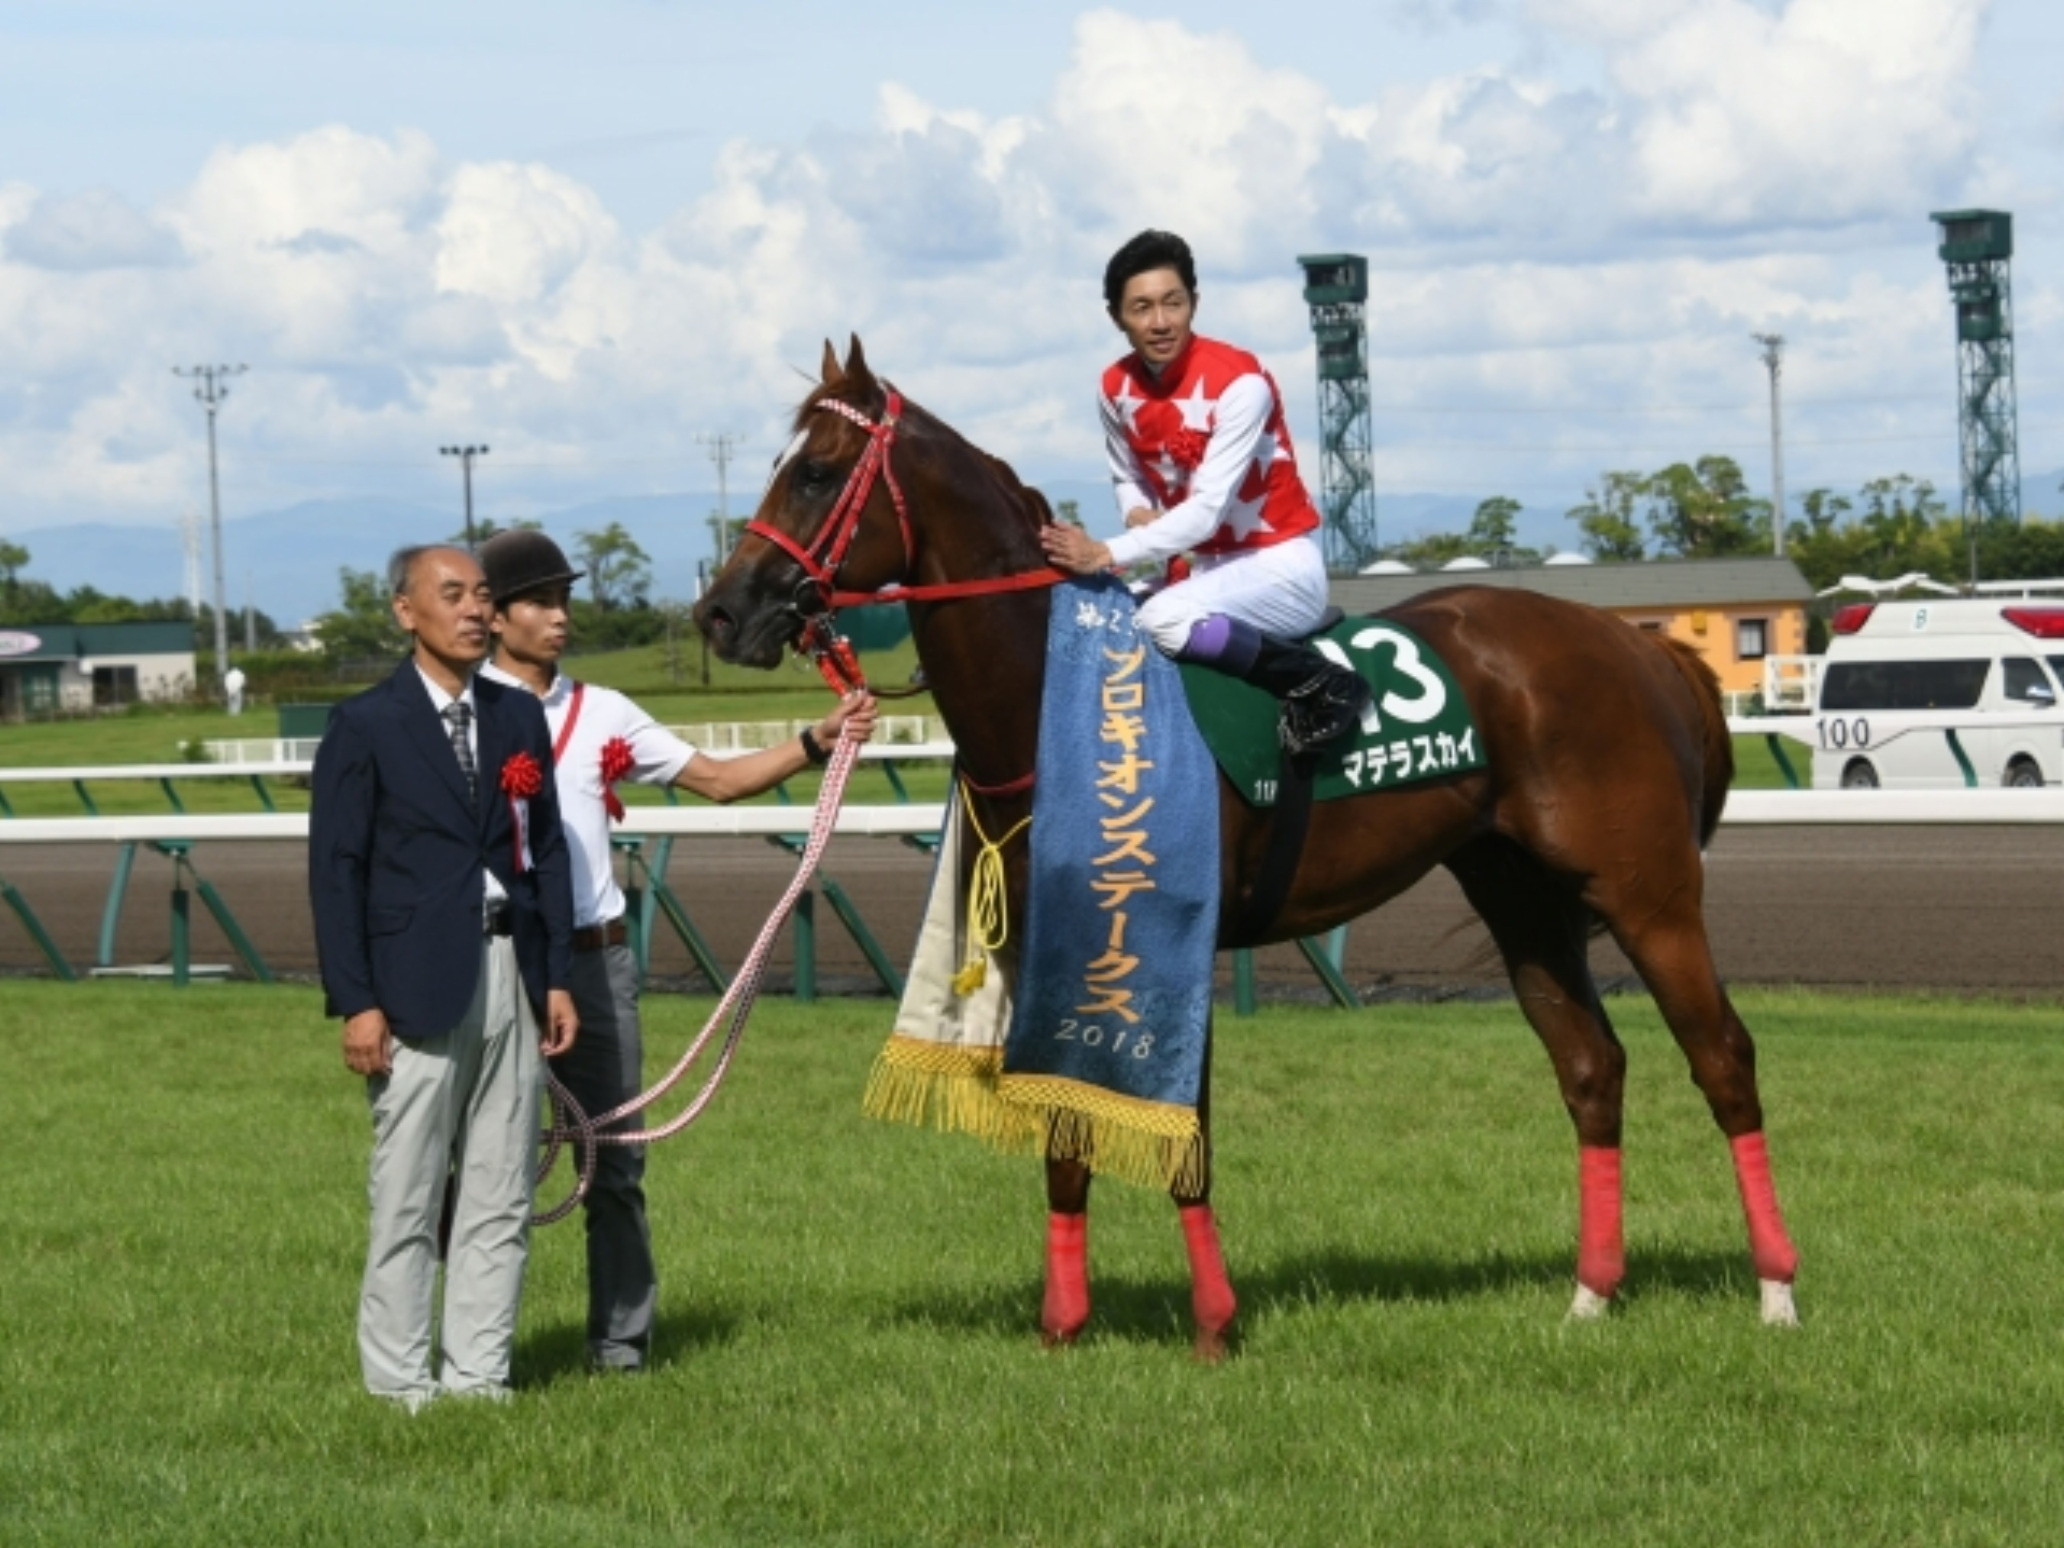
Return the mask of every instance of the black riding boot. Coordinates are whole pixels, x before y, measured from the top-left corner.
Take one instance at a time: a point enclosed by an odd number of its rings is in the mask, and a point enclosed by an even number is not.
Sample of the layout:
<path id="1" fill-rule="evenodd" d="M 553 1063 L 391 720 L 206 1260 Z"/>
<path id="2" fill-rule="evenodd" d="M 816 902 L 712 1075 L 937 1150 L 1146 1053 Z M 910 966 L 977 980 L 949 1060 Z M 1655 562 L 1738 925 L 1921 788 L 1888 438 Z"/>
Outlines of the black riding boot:
<path id="1" fill-rule="evenodd" d="M 1239 676 L 1284 701 L 1278 729 L 1280 742 L 1290 754 L 1298 756 L 1343 736 L 1354 728 L 1371 695 L 1367 684 L 1352 670 L 1336 663 L 1306 644 L 1263 635 L 1253 663 Z"/>

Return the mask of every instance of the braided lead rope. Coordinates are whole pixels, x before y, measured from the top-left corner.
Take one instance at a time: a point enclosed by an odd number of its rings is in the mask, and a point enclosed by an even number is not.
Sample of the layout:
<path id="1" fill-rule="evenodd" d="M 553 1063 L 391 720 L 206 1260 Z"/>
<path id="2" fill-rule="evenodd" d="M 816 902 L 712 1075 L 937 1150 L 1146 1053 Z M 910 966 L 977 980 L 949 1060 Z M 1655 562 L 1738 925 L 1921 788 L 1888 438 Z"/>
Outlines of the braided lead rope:
<path id="1" fill-rule="evenodd" d="M 790 884 L 763 925 L 745 963 L 695 1039 L 667 1075 L 643 1093 L 600 1115 L 589 1119 L 556 1079 L 551 1081 L 552 1097 L 566 1117 L 556 1122 L 545 1137 L 547 1148 L 538 1177 L 543 1181 L 564 1142 L 571 1140 L 583 1155 L 582 1172 L 571 1195 L 551 1210 L 533 1217 L 536 1224 L 549 1224 L 564 1217 L 582 1198 L 591 1184 L 597 1145 L 649 1144 L 671 1137 L 696 1120 L 709 1105 L 728 1070 L 757 996 L 774 942 L 814 874 L 835 829 L 846 783 L 858 760 L 859 742 L 843 728 L 825 773 L 805 850 Z M 715 1061 L 696 1096 L 674 1117 L 654 1128 L 603 1132 L 609 1125 L 638 1112 L 668 1094 L 686 1075 L 728 1013 L 727 1033 Z"/>

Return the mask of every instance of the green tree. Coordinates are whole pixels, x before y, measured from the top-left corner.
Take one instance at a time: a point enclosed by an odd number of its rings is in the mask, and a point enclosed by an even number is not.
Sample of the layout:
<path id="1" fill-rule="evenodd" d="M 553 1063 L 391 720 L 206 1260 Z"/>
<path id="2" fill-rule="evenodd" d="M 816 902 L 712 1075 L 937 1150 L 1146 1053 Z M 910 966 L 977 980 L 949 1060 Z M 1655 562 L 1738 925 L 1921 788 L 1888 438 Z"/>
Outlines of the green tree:
<path id="1" fill-rule="evenodd" d="M 1750 496 L 1739 465 L 1730 457 L 1707 455 L 1692 464 L 1674 463 L 1645 480 L 1641 493 L 1648 527 L 1663 551 L 1689 558 L 1711 558 L 1760 551 L 1768 546 L 1769 504 Z"/>
<path id="2" fill-rule="evenodd" d="M 26 548 L 0 538 L 0 604 L 11 613 L 16 604 L 19 587 L 19 572 L 29 563 L 30 553 Z"/>
<path id="3" fill-rule="evenodd" d="M 1645 559 L 1645 541 L 1635 517 L 1645 478 L 1631 471 L 1607 471 L 1587 494 L 1587 499 L 1566 513 L 1584 533 L 1581 546 L 1590 557 L 1601 562 L 1631 562 Z"/>
<path id="4" fill-rule="evenodd" d="M 399 655 L 406 649 L 407 638 L 393 617 L 391 599 L 381 575 L 347 567 L 340 569 L 341 606 L 316 618 L 315 628 L 323 656 L 334 662 Z"/>
<path id="5" fill-rule="evenodd" d="M 651 582 L 651 560 L 620 523 L 613 522 L 599 532 L 576 533 L 576 546 L 581 566 L 586 570 L 594 605 L 604 613 L 645 606 Z"/>

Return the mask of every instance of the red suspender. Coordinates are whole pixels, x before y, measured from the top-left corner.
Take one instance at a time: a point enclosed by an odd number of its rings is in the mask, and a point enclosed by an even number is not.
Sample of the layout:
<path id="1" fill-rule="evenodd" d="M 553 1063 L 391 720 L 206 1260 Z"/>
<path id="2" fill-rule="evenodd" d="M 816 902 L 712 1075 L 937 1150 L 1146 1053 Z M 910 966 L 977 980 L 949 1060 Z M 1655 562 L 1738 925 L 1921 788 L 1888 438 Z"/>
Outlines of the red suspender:
<path id="1" fill-rule="evenodd" d="M 553 744 L 553 754 L 555 766 L 562 762 L 581 712 L 585 689 L 585 683 L 574 682 L 567 718 Z"/>

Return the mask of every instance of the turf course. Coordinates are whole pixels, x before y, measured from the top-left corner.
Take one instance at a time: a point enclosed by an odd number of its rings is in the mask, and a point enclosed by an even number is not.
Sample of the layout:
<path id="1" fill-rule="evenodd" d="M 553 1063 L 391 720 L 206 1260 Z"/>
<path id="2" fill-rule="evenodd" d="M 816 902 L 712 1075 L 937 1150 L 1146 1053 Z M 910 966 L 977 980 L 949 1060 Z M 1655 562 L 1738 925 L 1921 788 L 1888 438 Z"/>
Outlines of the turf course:
<path id="1" fill-rule="evenodd" d="M 350 1332 L 363 1236 L 364 1104 L 310 991 L 237 985 L 169 989 L 0 982 L 16 1097 L 0 1327 L 0 1541 L 11 1544 L 1179 1544 L 2024 1543 L 2056 1540 L 2063 1517 L 2064 1085 L 2056 1007 L 1744 993 L 1759 1042 L 1778 1178 L 1803 1255 L 1801 1332 L 1761 1329 L 1724 1147 L 1646 1001 L 1613 1003 L 1632 1061 L 1628 1147 L 1630 1277 L 1621 1309 L 1603 1325 L 1567 1326 L 1574 1149 L 1543 1058 L 1510 1005 L 1395 1006 L 1353 1015 L 1290 1008 L 1220 1026 L 1219 1203 L 1247 1338 L 1222 1368 L 1191 1365 L 1180 1236 L 1165 1200 L 1106 1186 L 1092 1220 L 1097 1319 L 1081 1348 L 1048 1355 L 1034 1341 L 1043 1206 L 1032 1164 L 858 1117 L 858 1091 L 887 1019 L 882 1003 L 764 1004 L 713 1115 L 654 1156 L 651 1189 L 665 1288 L 657 1370 L 635 1382 L 582 1375 L 579 1226 L 552 1227 L 536 1243 L 514 1402 L 392 1413 L 359 1394 Z M 653 1064 L 681 1048 L 703 1002 L 651 1002 Z"/>

